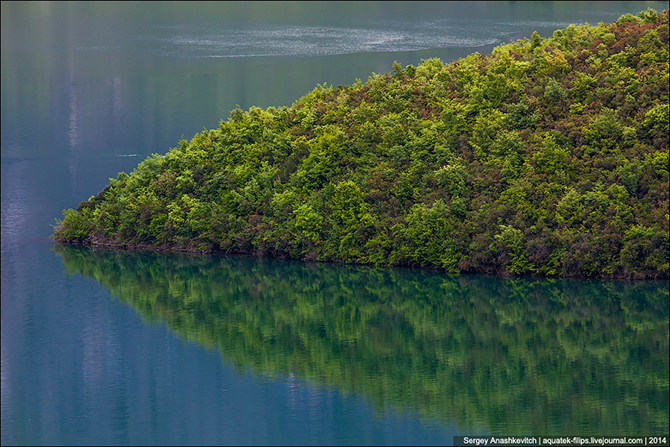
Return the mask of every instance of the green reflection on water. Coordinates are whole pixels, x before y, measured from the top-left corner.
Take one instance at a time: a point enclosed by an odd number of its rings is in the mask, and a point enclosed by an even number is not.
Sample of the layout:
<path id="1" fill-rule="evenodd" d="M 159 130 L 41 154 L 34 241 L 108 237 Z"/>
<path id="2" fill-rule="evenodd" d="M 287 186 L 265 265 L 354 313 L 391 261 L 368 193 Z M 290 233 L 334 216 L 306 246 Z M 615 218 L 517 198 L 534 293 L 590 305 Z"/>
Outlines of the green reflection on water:
<path id="1" fill-rule="evenodd" d="M 69 274 L 79 273 L 96 279 L 150 321 L 163 321 L 180 336 L 220 349 L 224 360 L 233 362 L 238 369 L 266 375 L 296 374 L 318 383 L 337 387 L 341 392 L 365 395 L 380 409 L 409 407 L 431 417 L 457 422 L 465 429 L 490 431 L 495 434 L 645 435 L 668 432 L 668 286 L 666 282 L 616 282 L 470 276 L 451 277 L 435 272 L 300 263 L 244 258 L 192 257 L 91 250 L 85 248 L 56 246 Z"/>

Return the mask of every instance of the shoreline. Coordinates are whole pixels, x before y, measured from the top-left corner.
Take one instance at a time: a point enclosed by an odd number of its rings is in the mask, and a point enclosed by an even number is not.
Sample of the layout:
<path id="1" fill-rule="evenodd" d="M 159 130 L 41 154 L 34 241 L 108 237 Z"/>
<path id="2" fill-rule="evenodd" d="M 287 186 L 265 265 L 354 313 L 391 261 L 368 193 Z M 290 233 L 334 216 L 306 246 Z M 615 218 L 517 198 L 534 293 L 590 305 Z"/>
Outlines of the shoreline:
<path id="1" fill-rule="evenodd" d="M 533 278 L 571 280 L 589 280 L 606 281 L 610 280 L 623 281 L 656 281 L 669 280 L 670 276 L 636 276 L 632 274 L 617 276 L 554 275 L 552 276 L 535 273 L 531 274 L 513 274 L 504 270 L 496 272 L 488 271 L 461 271 L 457 273 L 449 272 L 445 269 L 437 266 L 387 265 L 376 265 L 372 263 L 343 262 L 331 260 L 321 260 L 304 258 L 300 259 L 287 256 L 274 256 L 262 253 L 257 250 L 251 251 L 245 251 L 237 249 L 221 250 L 203 250 L 192 248 L 166 247 L 147 244 L 122 244 L 110 242 L 103 243 L 69 242 L 53 241 L 54 246 L 68 247 L 72 246 L 86 248 L 92 250 L 100 249 L 110 251 L 130 253 L 151 253 L 202 256 L 223 256 L 244 257 L 260 259 L 267 259 L 305 263 L 318 263 L 384 269 L 388 268 L 395 269 L 405 269 L 436 272 L 456 277 L 462 275 L 479 275 L 502 278 Z"/>

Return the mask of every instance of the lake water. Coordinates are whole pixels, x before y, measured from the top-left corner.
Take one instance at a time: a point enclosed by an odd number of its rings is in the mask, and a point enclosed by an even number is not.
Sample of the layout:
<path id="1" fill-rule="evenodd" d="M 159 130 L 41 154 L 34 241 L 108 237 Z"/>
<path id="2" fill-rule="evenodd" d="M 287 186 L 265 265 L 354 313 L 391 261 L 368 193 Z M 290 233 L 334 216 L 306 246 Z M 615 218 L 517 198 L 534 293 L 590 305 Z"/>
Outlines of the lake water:
<path id="1" fill-rule="evenodd" d="M 607 22 L 645 8 L 666 9 L 668 2 L 324 3 L 31 3 L 2 2 L 1 100 L 2 216 L 1 443 L 15 444 L 451 444 L 454 435 L 668 435 L 668 282 L 622 282 L 454 276 L 434 272 L 301 263 L 238 257 L 164 255 L 94 251 L 79 247 L 56 247 L 48 238 L 60 213 L 97 193 L 120 171 L 130 172 L 147 155 L 164 152 L 203 129 L 215 127 L 232 109 L 289 105 L 320 83 L 338 86 L 391 70 L 392 61 L 417 65 L 422 58 L 439 57 L 446 62 L 538 31 L 543 37 L 570 24 Z"/>

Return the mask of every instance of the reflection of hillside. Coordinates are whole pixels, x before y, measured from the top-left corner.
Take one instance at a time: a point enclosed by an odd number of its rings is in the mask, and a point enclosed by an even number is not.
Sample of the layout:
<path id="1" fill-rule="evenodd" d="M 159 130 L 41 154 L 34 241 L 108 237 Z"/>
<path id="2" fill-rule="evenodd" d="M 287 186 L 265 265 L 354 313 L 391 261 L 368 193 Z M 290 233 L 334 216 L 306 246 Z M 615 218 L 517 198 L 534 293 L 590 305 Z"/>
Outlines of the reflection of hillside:
<path id="1" fill-rule="evenodd" d="M 315 381 L 367 396 L 380 406 L 409 405 L 423 413 L 457 421 L 469 427 L 484 426 L 496 433 L 566 434 L 571 433 L 639 435 L 668 432 L 668 290 L 665 282 L 626 283 L 448 276 L 429 272 L 376 269 L 236 258 L 185 258 L 148 254 L 95 251 L 74 247 L 56 248 L 69 272 L 93 277 L 151 321 L 159 319 L 185 337 L 220 348 L 224 359 L 263 374 L 298 374 Z"/>

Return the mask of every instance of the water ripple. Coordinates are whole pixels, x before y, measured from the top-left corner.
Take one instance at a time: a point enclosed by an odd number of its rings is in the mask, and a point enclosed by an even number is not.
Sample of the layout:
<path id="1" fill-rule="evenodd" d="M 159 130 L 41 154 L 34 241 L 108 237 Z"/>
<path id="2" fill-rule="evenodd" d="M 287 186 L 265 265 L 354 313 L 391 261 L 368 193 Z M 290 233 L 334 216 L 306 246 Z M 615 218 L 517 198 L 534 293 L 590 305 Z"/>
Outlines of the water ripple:
<path id="1" fill-rule="evenodd" d="M 151 30 L 152 34 L 134 37 L 138 40 L 157 44 L 156 53 L 173 56 L 186 55 L 193 57 L 299 56 L 303 57 L 372 52 L 399 52 L 424 50 L 434 48 L 470 48 L 500 43 L 508 36 L 538 28 L 558 28 L 569 26 L 568 22 L 544 21 L 523 21 L 495 22 L 491 20 L 461 21 L 441 19 L 416 23 L 394 21 L 376 22 L 368 27 L 302 26 L 263 25 L 249 28 L 227 29 L 216 28 L 180 29 L 178 33 L 167 35 L 160 30 Z"/>

